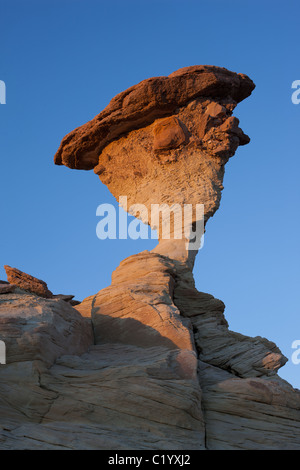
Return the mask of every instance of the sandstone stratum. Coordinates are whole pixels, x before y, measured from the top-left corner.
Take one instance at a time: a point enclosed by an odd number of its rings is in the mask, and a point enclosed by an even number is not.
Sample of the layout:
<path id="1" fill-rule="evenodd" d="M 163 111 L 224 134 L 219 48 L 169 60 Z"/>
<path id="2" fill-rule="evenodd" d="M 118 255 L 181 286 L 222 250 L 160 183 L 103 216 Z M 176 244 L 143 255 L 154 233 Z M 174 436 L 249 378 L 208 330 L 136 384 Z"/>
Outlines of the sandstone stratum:
<path id="1" fill-rule="evenodd" d="M 52 294 L 45 281 L 6 265 L 7 281 L 0 281 L 0 339 L 6 343 L 6 364 L 0 364 L 0 449 L 96 449 L 261 450 L 300 449 L 300 392 L 276 374 L 287 360 L 273 342 L 258 336 L 253 338 L 231 331 L 224 315 L 225 306 L 222 301 L 196 289 L 193 274 L 194 262 L 198 247 L 192 249 L 185 231 L 180 239 L 174 236 L 180 222 L 174 218 L 169 240 L 165 239 L 160 225 L 151 227 L 158 230 L 159 244 L 151 251 L 146 250 L 122 261 L 112 275 L 111 285 L 78 303 L 72 295 Z M 215 66 L 193 66 L 180 69 L 167 77 L 151 77 L 117 95 L 99 115 L 64 137 L 54 159 L 56 164 L 79 170 L 92 170 L 120 203 L 125 195 L 136 217 L 151 225 L 141 210 L 141 204 L 150 211 L 152 203 L 193 207 L 191 229 L 198 221 L 196 204 L 204 204 L 204 227 L 220 206 L 225 166 L 239 146 L 249 143 L 250 139 L 242 130 L 233 112 L 238 103 L 250 96 L 255 87 L 250 77 Z"/>

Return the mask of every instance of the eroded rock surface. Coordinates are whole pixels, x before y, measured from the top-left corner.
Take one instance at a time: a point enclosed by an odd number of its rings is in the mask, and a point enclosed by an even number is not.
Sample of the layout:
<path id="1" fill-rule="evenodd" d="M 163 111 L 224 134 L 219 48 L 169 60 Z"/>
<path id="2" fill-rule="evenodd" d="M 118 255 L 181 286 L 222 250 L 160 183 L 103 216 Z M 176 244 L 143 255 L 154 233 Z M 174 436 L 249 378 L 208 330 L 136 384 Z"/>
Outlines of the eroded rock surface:
<path id="1" fill-rule="evenodd" d="M 93 337 L 91 324 L 66 302 L 58 299 L 45 299 L 15 287 L 13 292 L 0 295 L 0 339 L 6 343 L 7 364 L 39 360 L 48 365 L 52 365 L 58 357 L 64 354 L 80 354 L 86 351 L 89 345 L 93 343 Z"/>
<path id="2" fill-rule="evenodd" d="M 157 77 L 143 81 L 115 97 L 103 111 L 91 121 L 76 129 L 64 138 L 55 157 L 55 163 L 78 169 L 92 169 L 125 209 L 159 232 L 159 239 L 163 238 L 162 229 L 154 214 L 153 204 L 166 204 L 170 206 L 189 204 L 193 207 L 192 222 L 197 221 L 196 204 L 204 204 L 204 212 L 205 224 L 218 208 L 223 187 L 224 167 L 239 145 L 247 144 L 250 140 L 238 126 L 240 121 L 231 115 L 237 104 L 251 94 L 255 86 L 249 77 L 231 72 L 223 68 L 210 66 L 194 66 L 181 69 L 166 77 Z M 179 219 L 170 229 L 171 239 L 174 231 L 178 230 Z M 126 196 L 126 208 L 121 197 Z M 146 210 L 141 211 L 140 204 L 145 206 Z"/>
<path id="3" fill-rule="evenodd" d="M 177 108 L 185 105 L 198 97 L 218 97 L 223 100 L 230 96 L 233 103 L 237 103 L 249 96 L 254 87 L 253 81 L 243 74 L 237 74 L 221 67 L 202 65 L 198 65 L 180 69 L 168 76 L 149 78 L 130 88 L 114 97 L 106 108 L 91 121 L 69 133 L 63 140 L 55 156 L 55 163 L 59 165 L 63 164 L 71 168 L 89 170 L 95 168 L 99 162 L 99 156 L 103 148 L 109 143 L 117 139 L 122 135 L 138 128 L 145 127 L 156 119 L 173 114 Z"/>
<path id="4" fill-rule="evenodd" d="M 201 407 L 201 396 L 197 378 L 186 377 L 181 368 L 181 351 L 161 347 L 143 348 L 135 346 L 115 344 L 91 346 L 90 351 L 81 356 L 62 356 L 51 369 L 41 371 L 40 365 L 25 362 L 22 372 L 5 365 L 10 387 L 4 386 L 2 381 L 5 377 L 3 373 L 0 387 L 1 399 L 5 398 L 5 405 L 0 406 L 2 418 L 0 426 L 0 449 L 7 449 L 155 449 L 204 449 L 204 426 Z M 16 378 L 22 380 L 23 394 L 18 393 L 18 385 Z M 189 363 L 197 363 L 196 356 L 190 353 Z M 15 392 L 8 397 L 6 395 L 11 388 Z"/>
<path id="5" fill-rule="evenodd" d="M 121 294 L 131 292 L 129 285 L 120 286 L 121 295 L 118 303 L 117 293 L 104 292 L 99 294 L 100 300 L 112 296 L 111 302 L 96 302 L 91 321 L 89 307 L 91 303 L 88 299 L 75 309 L 62 300 L 43 299 L 20 290 L 16 293 L 2 295 L 0 299 L 1 339 L 7 343 L 7 365 L 0 365 L 0 448 L 5 449 L 162 449 L 205 449 L 204 421 L 201 406 L 201 393 L 197 373 L 197 355 L 194 349 L 190 322 L 181 318 L 179 312 L 173 304 L 169 291 L 170 283 L 164 266 L 160 263 L 162 270 L 156 270 L 156 279 L 152 276 L 153 285 L 148 285 L 148 297 L 139 292 L 129 305 Z M 108 310 L 117 301 L 117 311 Z M 154 319 L 150 317 L 157 308 L 158 314 Z M 92 324 L 95 334 L 92 338 Z M 169 305 L 163 306 L 165 299 Z"/>
<path id="6" fill-rule="evenodd" d="M 8 282 L 12 285 L 14 285 L 22 289 L 46 298 L 52 298 L 53 296 L 52 292 L 48 289 L 47 284 L 43 281 L 31 275 L 25 273 L 16 268 L 13 268 L 9 266 L 5 265 L 4 268 L 6 272 Z"/>
<path id="7" fill-rule="evenodd" d="M 77 308 L 85 316 L 91 318 L 95 327 L 96 341 L 100 344 L 108 341 L 126 344 L 137 344 L 146 348 L 151 348 L 151 344 L 166 346 L 172 351 L 176 346 L 183 349 L 182 373 L 190 379 L 198 372 L 199 393 L 202 412 L 201 420 L 204 424 L 205 440 L 205 449 L 300 449 L 300 391 L 295 389 L 277 375 L 278 369 L 286 363 L 286 359 L 275 344 L 262 337 L 253 338 L 231 331 L 224 316 L 224 303 L 213 296 L 196 290 L 192 274 L 185 264 L 155 253 L 145 251 L 123 261 L 113 274 L 111 286 L 84 300 Z M 197 371 L 190 355 L 192 351 L 198 359 L 198 367 Z M 174 327 L 181 338 L 181 342 L 174 340 Z M 186 397 L 189 402 L 189 390 L 186 390 Z M 127 297 L 129 291 L 132 295 L 129 301 Z M 163 377 L 169 376 L 166 369 Z M 202 438 L 198 447 L 202 449 Z M 111 327 L 119 323 L 115 330 Z M 152 316 L 147 315 L 152 309 Z M 192 342 L 188 341 L 191 334 Z"/>
<path id="8" fill-rule="evenodd" d="M 29 274 L 25 273 L 18 269 L 5 265 L 4 267 L 6 272 L 8 281 L 0 281 L 0 295 L 6 293 L 10 292 L 14 292 L 16 288 L 20 289 L 47 299 L 59 299 L 69 303 L 72 305 L 76 305 L 81 302 L 74 300 L 74 295 L 54 294 L 49 290 L 46 282 L 35 277 Z"/>
<path id="9" fill-rule="evenodd" d="M 225 318 L 223 302 L 195 288 L 192 271 L 197 249 L 190 250 L 185 238 L 178 239 L 174 236 L 180 220 L 175 218 L 170 239 L 164 239 L 159 227 L 159 245 L 151 252 L 145 251 L 124 260 L 113 274 L 111 285 L 79 303 L 64 295 L 43 295 L 35 280 L 29 280 L 35 289 L 29 289 L 24 276 L 13 276 L 14 284 L 0 284 L 0 340 L 7 342 L 7 364 L 0 364 L 0 449 L 7 449 L 291 449 L 300 449 L 300 392 L 279 377 L 276 372 L 287 360 L 273 342 L 261 337 L 253 338 L 231 331 Z M 168 76 L 148 79 L 116 96 L 99 116 L 64 137 L 54 163 L 77 169 L 94 170 L 116 198 L 126 195 L 129 211 L 152 225 L 139 205 L 143 203 L 147 213 L 153 203 L 184 206 L 204 204 L 204 223 L 219 208 L 225 164 L 239 146 L 249 142 L 232 113 L 237 103 L 251 94 L 254 84 L 247 76 L 213 66 L 195 66 L 182 69 Z M 197 212 L 193 210 L 193 223 L 197 221 Z"/>
<path id="10" fill-rule="evenodd" d="M 16 327 L 15 340 L 8 348 L 7 365 L 0 365 L 0 448 L 7 449 L 254 449 L 300 449 L 300 393 L 277 375 L 277 369 L 287 361 L 275 345 L 263 338 L 252 338 L 230 331 L 224 316 L 224 303 L 210 295 L 196 291 L 191 272 L 184 264 L 159 254 L 146 251 L 124 260 L 113 274 L 111 286 L 86 299 L 74 309 L 62 300 L 47 300 L 21 291 L 2 295 L 0 299 L 1 333 Z M 22 340 L 27 328 L 30 341 Z M 19 312 L 26 304 L 29 314 Z M 95 335 L 91 339 L 91 325 Z M 54 319 L 48 318 L 51 311 Z M 6 306 L 11 303 L 9 312 Z"/>

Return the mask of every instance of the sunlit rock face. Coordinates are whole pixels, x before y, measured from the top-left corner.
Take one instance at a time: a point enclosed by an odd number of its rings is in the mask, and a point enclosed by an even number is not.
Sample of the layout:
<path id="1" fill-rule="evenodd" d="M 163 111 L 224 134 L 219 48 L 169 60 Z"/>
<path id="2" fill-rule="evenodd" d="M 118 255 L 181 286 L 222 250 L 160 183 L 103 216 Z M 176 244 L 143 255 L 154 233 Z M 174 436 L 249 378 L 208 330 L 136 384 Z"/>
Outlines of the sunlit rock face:
<path id="1" fill-rule="evenodd" d="M 238 102 L 249 96 L 254 88 L 254 84 L 247 76 L 231 72 L 223 68 L 208 66 L 194 66 L 181 69 L 167 77 L 158 77 L 145 80 L 115 97 L 105 110 L 88 123 L 75 130 L 64 138 L 55 157 L 55 163 L 78 169 L 92 169 L 122 205 L 122 195 L 127 197 L 125 209 L 158 231 L 161 244 L 155 250 L 172 257 L 189 260 L 191 265 L 197 251 L 196 247 L 192 248 L 193 253 L 188 253 L 184 228 L 183 214 L 174 215 L 176 207 L 183 211 L 184 205 L 191 205 L 190 226 L 201 217 L 206 223 L 219 207 L 223 187 L 224 167 L 229 158 L 233 156 L 238 146 L 246 144 L 251 140 L 239 127 L 239 120 L 231 115 Z M 172 210 L 173 218 L 166 234 L 155 213 L 154 204 L 159 205 L 167 204 Z M 198 215 L 196 205 L 204 204 L 204 214 Z M 173 234 L 182 232 L 180 242 Z"/>
<path id="2" fill-rule="evenodd" d="M 160 239 L 157 247 L 151 252 L 146 250 L 123 260 L 113 273 L 111 285 L 79 302 L 66 295 L 53 295 L 42 280 L 7 267 L 8 281 L 0 281 L 0 339 L 7 343 L 7 363 L 0 365 L 0 449 L 199 449 L 300 449 L 300 393 L 276 374 L 287 360 L 273 342 L 258 336 L 253 338 L 231 331 L 224 315 L 225 305 L 221 300 L 196 289 L 192 269 L 197 247 L 193 249 L 181 224 L 183 217 L 174 215 L 169 239 L 164 237 L 163 227 L 157 226 Z M 247 76 L 213 66 L 193 66 L 178 70 L 169 76 L 148 79 L 117 95 L 100 115 L 64 137 L 54 163 L 76 169 L 93 170 L 121 204 L 126 196 L 126 209 L 155 228 L 157 223 L 148 218 L 154 204 L 183 207 L 187 204 L 192 207 L 190 225 L 195 225 L 203 215 L 205 224 L 219 207 L 225 166 L 239 146 L 249 142 L 232 113 L 237 103 L 249 96 L 255 85 Z M 197 205 L 205 204 L 203 214 L 197 213 Z"/>
<path id="3" fill-rule="evenodd" d="M 250 141 L 237 126 L 238 120 L 230 116 L 232 104 L 227 108 L 209 100 L 197 99 L 180 109 L 177 114 L 166 118 L 157 119 L 149 126 L 132 131 L 109 144 L 104 148 L 99 157 L 99 163 L 94 170 L 103 182 L 117 199 L 122 195 L 127 195 L 129 207 L 135 204 L 145 204 L 150 214 L 152 204 L 204 204 L 206 221 L 217 210 L 220 201 L 225 164 L 234 153 L 239 144 Z M 219 110 L 219 117 L 211 117 L 209 113 L 212 105 Z"/>
<path id="4" fill-rule="evenodd" d="M 56 164 L 65 165 L 71 168 L 89 170 L 95 168 L 99 162 L 99 156 L 106 145 L 132 130 L 145 127 L 159 118 L 170 116 L 177 113 L 177 109 L 200 97 L 224 99 L 228 97 L 236 103 L 241 101 L 251 94 L 254 87 L 252 80 L 245 75 L 235 73 L 220 67 L 200 65 L 182 68 L 168 76 L 149 78 L 117 95 L 102 112 L 89 122 L 71 132 L 64 137 L 54 159 Z"/>

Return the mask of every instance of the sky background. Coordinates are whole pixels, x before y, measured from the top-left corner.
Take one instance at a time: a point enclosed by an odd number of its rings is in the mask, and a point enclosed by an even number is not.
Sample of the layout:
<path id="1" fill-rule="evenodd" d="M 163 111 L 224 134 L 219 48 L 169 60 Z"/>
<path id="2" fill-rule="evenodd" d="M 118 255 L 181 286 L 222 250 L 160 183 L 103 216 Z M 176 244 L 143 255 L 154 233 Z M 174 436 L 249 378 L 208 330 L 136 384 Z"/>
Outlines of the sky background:
<path id="1" fill-rule="evenodd" d="M 300 1 L 252 0 L 236 1 L 150 0 L 103 1 L 81 0 L 44 0 L 32 1 L 0 0 L 1 38 L 0 80 L 6 81 L 7 105 L 0 105 L 0 199 L 1 203 L 0 260 L 0 279 L 7 279 L 2 265 L 8 264 L 46 281 L 50 290 L 55 293 L 74 294 L 79 301 L 110 284 L 112 272 L 124 258 L 156 245 L 156 240 L 99 240 L 96 236 L 96 209 L 99 204 L 111 202 L 117 207 L 115 200 L 93 172 L 77 171 L 54 165 L 53 157 L 64 135 L 91 119 L 103 109 L 116 94 L 146 78 L 169 74 L 181 67 L 198 64 L 218 65 L 249 76 L 257 84 L 253 94 L 236 108 L 234 115 L 239 118 L 241 127 L 251 138 L 250 144 L 240 148 L 227 165 L 221 207 L 207 225 L 204 246 L 197 256 L 194 272 L 197 288 L 224 301 L 230 329 L 251 336 L 263 336 L 275 342 L 290 360 L 278 374 L 300 389 L 300 366 L 292 363 L 292 342 L 300 338 L 299 295 L 299 141 L 300 105 L 291 104 L 292 82 L 300 79 L 299 56 Z"/>

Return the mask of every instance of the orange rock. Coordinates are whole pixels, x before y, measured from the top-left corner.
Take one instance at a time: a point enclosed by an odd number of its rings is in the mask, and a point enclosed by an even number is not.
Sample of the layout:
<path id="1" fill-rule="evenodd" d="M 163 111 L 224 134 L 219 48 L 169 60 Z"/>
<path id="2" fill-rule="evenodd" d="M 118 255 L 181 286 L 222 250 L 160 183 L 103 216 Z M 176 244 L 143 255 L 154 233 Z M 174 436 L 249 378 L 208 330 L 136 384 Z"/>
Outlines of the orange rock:
<path id="1" fill-rule="evenodd" d="M 20 288 L 36 294 L 42 297 L 47 298 L 52 298 L 53 294 L 48 288 L 46 283 L 43 281 L 23 272 L 17 269 L 6 265 L 4 266 L 7 276 L 9 283 L 19 287 Z"/>
<path id="2" fill-rule="evenodd" d="M 202 65 L 197 65 L 180 69 L 168 76 L 156 77 L 147 79 L 117 95 L 102 112 L 89 122 L 74 130 L 64 137 L 54 159 L 57 165 L 64 165 L 72 168 L 89 170 L 97 166 L 100 153 L 107 144 L 117 139 L 123 134 L 150 124 L 156 119 L 173 114 L 178 107 L 184 106 L 197 97 L 224 98 L 229 96 L 237 103 L 241 101 L 250 95 L 255 86 L 250 78 L 243 74 L 238 74 L 221 67 Z"/>
<path id="3" fill-rule="evenodd" d="M 158 122 L 153 129 L 154 139 L 153 146 L 155 150 L 167 149 L 171 149 L 176 148 L 186 141 L 186 136 L 179 119 L 173 116 L 169 117 L 159 121 Z"/>

